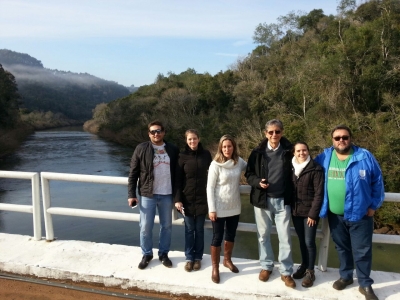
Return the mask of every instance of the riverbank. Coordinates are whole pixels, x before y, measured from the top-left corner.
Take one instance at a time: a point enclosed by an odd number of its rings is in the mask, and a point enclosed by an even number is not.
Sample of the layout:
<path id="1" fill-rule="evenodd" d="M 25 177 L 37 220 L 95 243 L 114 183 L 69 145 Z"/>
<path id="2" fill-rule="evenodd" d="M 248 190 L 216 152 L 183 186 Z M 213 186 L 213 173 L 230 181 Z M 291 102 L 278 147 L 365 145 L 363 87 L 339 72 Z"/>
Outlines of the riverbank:
<path id="1" fill-rule="evenodd" d="M 254 260 L 234 258 L 234 262 L 238 266 L 240 273 L 234 274 L 220 264 L 221 284 L 215 284 L 211 282 L 211 263 L 209 255 L 204 255 L 201 271 L 188 273 L 184 271 L 184 253 L 177 251 L 171 251 L 169 255 L 173 263 L 173 268 L 165 268 L 155 257 L 145 270 L 140 270 L 136 267 L 142 258 L 140 247 L 76 241 L 66 241 L 56 240 L 52 242 L 36 241 L 27 236 L 0 233 L 0 271 L 17 274 L 53 279 L 70 280 L 74 282 L 88 282 L 116 288 L 121 290 L 138 289 L 147 291 L 204 297 L 213 297 L 217 299 L 353 299 L 365 299 L 358 291 L 356 276 L 354 284 L 342 291 L 332 289 L 333 282 L 338 279 L 338 269 L 328 268 L 327 272 L 316 271 L 316 278 L 315 285 L 308 289 L 301 287 L 301 281 L 297 281 L 296 289 L 287 288 L 280 278 L 277 263 L 269 282 L 262 282 L 258 280 L 258 274 L 260 270 L 259 262 Z M 374 289 L 379 298 L 392 300 L 400 298 L 400 273 L 373 271 L 371 276 L 375 280 Z"/>
<path id="2" fill-rule="evenodd" d="M 28 136 L 34 133 L 34 128 L 29 125 L 24 123 L 20 123 L 19 125 L 14 128 L 8 129 L 3 129 L 5 128 L 0 129 L 0 159 L 4 158 L 7 155 L 15 151 Z"/>

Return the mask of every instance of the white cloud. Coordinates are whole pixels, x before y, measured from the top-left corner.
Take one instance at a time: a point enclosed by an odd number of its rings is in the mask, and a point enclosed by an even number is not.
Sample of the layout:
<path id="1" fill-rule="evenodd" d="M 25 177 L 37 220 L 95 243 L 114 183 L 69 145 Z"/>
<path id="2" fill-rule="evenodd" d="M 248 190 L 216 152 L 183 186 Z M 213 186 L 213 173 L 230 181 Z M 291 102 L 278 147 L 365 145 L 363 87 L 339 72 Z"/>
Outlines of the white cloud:
<path id="1" fill-rule="evenodd" d="M 49 38 L 64 37 L 125 36 L 129 37 L 148 36 L 192 37 L 203 38 L 216 38 L 249 37 L 253 31 L 258 22 L 265 21 L 271 11 L 263 0 L 244 1 L 238 0 L 215 0 L 211 1 L 189 0 L 148 0 L 144 1 L 134 0 L 72 0 L 64 1 L 42 0 L 2 0 L 0 15 L 0 37 L 27 37 L 31 36 Z"/>

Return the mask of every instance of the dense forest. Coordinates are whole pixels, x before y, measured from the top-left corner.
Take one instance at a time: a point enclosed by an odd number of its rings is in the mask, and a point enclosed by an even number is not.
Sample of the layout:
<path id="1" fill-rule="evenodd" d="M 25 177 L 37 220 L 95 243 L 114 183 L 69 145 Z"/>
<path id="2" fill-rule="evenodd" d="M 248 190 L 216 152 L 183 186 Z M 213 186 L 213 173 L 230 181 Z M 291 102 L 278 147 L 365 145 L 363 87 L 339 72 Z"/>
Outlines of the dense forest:
<path id="1" fill-rule="evenodd" d="M 0 157 L 13 151 L 27 136 L 33 132 L 33 127 L 21 121 L 19 111 L 20 97 L 14 76 L 3 68 L 0 63 Z"/>
<path id="2" fill-rule="evenodd" d="M 64 120 L 70 119 L 82 122 L 91 118 L 93 109 L 97 104 L 110 102 L 112 100 L 126 96 L 131 93 L 129 89 L 115 82 L 101 79 L 86 73 L 75 73 L 44 68 L 42 62 L 26 54 L 16 52 L 4 49 L 0 49 L 0 64 L 2 64 L 4 69 L 12 73 L 15 77 L 21 99 L 21 112 L 29 115 L 24 117 L 25 120 L 31 122 L 35 120 L 40 120 L 42 116 L 46 113 L 56 120 L 60 117 L 61 122 Z M 37 112 L 32 114 L 33 111 Z"/>
<path id="3" fill-rule="evenodd" d="M 342 0 L 337 9 L 337 15 L 325 15 L 322 9 L 315 9 L 307 13 L 291 12 L 271 24 L 264 23 L 256 26 L 253 38 L 256 48 L 246 57 L 239 60 L 228 70 L 215 75 L 199 74 L 191 68 L 179 74 L 159 74 L 154 84 L 142 87 L 134 94 L 96 107 L 91 121 L 86 123 L 86 127 L 96 131 L 102 136 L 124 144 L 134 146 L 147 139 L 146 124 L 153 119 L 161 119 L 167 126 L 167 139 L 182 147 L 184 143 L 183 134 L 187 128 L 197 128 L 201 133 L 201 140 L 212 151 L 222 134 L 233 134 L 239 142 L 241 154 L 246 160 L 251 150 L 263 137 L 264 124 L 268 119 L 279 118 L 284 122 L 286 136 L 292 141 L 303 140 L 309 143 L 314 155 L 331 145 L 330 130 L 337 124 L 347 124 L 353 130 L 355 143 L 370 150 L 380 162 L 385 178 L 386 192 L 400 192 L 400 0 L 371 0 L 356 7 L 356 1 Z M 400 214 L 398 206 L 396 211 L 391 210 L 389 214 L 396 215 L 400 225 Z"/>

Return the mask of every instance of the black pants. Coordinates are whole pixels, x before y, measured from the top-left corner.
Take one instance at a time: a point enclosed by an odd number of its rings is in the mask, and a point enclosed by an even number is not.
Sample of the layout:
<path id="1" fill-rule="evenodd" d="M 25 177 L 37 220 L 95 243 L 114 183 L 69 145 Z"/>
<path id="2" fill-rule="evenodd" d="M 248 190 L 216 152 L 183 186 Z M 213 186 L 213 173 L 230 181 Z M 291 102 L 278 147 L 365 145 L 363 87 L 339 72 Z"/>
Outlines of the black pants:
<path id="1" fill-rule="evenodd" d="M 236 215 L 232 216 L 221 218 L 218 217 L 216 221 L 212 222 L 213 230 L 213 236 L 211 246 L 220 247 L 224 238 L 224 231 L 225 233 L 225 240 L 230 242 L 234 242 L 239 221 L 239 216 L 241 215 Z M 225 224 L 226 226 L 226 231 L 225 228 Z"/>
<path id="2" fill-rule="evenodd" d="M 302 261 L 302 265 L 306 267 L 310 270 L 314 270 L 315 263 L 317 251 L 315 241 L 318 223 L 319 219 L 314 226 L 308 226 L 307 223 L 308 218 L 306 217 L 292 216 L 293 224 L 296 232 L 298 236 L 300 246 Z"/>

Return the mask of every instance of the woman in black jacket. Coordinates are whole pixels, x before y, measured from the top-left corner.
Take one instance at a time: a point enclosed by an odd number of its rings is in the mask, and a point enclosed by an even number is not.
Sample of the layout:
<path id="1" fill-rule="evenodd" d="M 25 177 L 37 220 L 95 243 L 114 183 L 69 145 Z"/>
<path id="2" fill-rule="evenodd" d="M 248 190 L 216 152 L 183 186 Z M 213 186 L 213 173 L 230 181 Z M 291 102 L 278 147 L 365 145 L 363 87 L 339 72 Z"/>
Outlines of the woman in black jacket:
<path id="1" fill-rule="evenodd" d="M 315 279 L 314 268 L 316 257 L 316 246 L 315 239 L 324 192 L 324 175 L 322 167 L 313 160 L 311 158 L 309 154 L 309 146 L 304 142 L 299 142 L 294 145 L 292 164 L 293 166 L 293 175 L 294 193 L 292 203 L 292 218 L 295 229 L 299 239 L 302 261 L 301 265 L 293 275 L 293 278 L 298 279 L 304 278 L 302 282 L 302 287 L 311 287 Z"/>
<path id="2" fill-rule="evenodd" d="M 206 194 L 207 178 L 208 169 L 212 161 L 211 153 L 202 147 L 198 133 L 195 129 L 190 129 L 185 132 L 186 142 L 185 150 L 181 152 L 179 157 L 176 181 L 175 207 L 184 215 L 185 227 L 185 249 L 186 263 L 184 268 L 188 272 L 193 270 L 198 271 L 201 267 L 201 262 L 204 250 L 204 228 L 205 218 L 208 212 L 207 198 Z"/>

